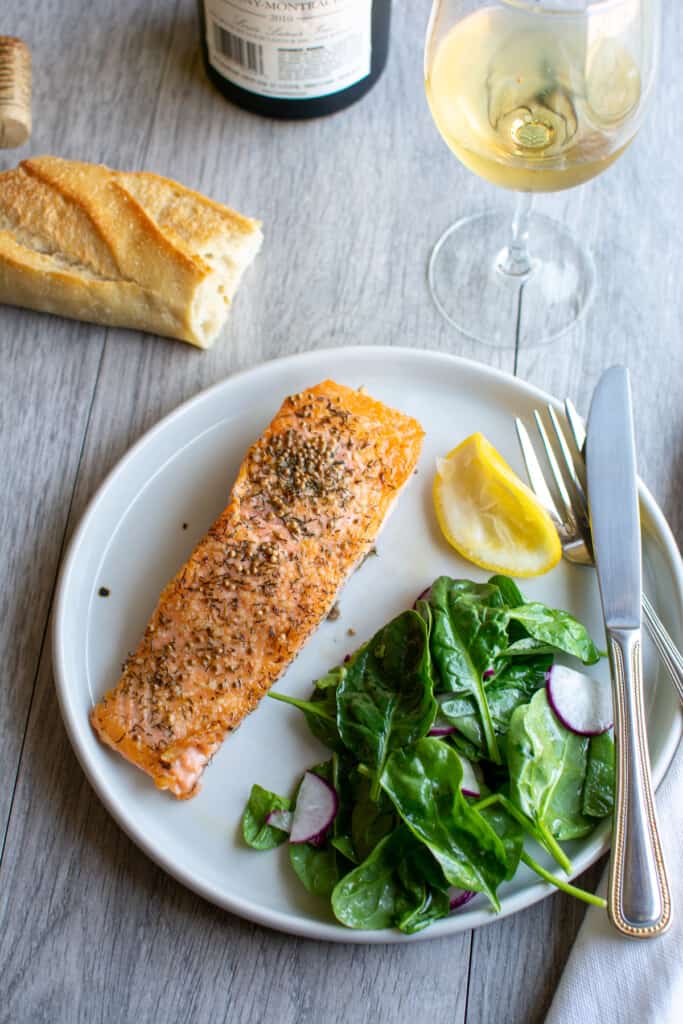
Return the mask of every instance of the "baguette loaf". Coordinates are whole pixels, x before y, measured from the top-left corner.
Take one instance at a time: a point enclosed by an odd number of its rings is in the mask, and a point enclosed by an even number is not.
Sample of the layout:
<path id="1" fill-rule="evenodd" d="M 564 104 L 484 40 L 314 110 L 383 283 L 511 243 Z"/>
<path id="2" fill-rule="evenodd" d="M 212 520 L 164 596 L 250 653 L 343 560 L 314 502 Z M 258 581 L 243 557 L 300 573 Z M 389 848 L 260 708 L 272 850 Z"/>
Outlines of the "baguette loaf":
<path id="1" fill-rule="evenodd" d="M 152 332 L 186 341 L 204 349 L 210 347 L 222 328 L 242 274 L 259 249 L 262 237 L 259 223 L 170 180 L 149 173 L 113 171 L 106 167 L 45 156 L 23 161 L 17 168 L 0 173 L 0 301 L 82 320 Z"/>

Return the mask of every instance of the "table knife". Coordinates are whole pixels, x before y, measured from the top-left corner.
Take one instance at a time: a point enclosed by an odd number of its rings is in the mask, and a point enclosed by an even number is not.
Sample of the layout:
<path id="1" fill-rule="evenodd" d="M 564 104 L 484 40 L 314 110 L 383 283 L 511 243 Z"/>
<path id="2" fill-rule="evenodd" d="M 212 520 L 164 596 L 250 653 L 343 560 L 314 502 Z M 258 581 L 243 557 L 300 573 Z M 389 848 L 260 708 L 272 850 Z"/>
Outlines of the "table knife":
<path id="1" fill-rule="evenodd" d="M 587 487 L 592 536 L 610 659 L 615 730 L 616 762 L 616 786 L 608 894 L 608 913 L 615 927 L 625 935 L 644 938 L 658 936 L 671 924 L 671 900 L 658 830 L 650 771 L 643 693 L 641 635 L 641 599 L 642 591 L 641 540 L 630 382 L 627 368 L 616 366 L 604 372 L 594 393 L 587 429 L 586 452 Z"/>

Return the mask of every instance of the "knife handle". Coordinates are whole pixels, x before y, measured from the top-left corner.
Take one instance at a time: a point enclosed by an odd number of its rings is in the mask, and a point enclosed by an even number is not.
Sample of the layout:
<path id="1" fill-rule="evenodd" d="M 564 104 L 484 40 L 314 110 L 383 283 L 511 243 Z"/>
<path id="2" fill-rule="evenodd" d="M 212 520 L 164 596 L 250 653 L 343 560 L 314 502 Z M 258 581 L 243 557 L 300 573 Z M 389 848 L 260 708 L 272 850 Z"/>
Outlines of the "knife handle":
<path id="1" fill-rule="evenodd" d="M 611 667 L 615 722 L 616 782 L 613 833 L 608 892 L 608 913 L 615 927 L 626 936 L 641 938 L 655 937 L 667 929 L 671 920 L 671 898 L 657 825 L 653 790 L 651 784 L 642 681 L 641 637 L 638 629 L 608 629 L 608 643 Z"/>

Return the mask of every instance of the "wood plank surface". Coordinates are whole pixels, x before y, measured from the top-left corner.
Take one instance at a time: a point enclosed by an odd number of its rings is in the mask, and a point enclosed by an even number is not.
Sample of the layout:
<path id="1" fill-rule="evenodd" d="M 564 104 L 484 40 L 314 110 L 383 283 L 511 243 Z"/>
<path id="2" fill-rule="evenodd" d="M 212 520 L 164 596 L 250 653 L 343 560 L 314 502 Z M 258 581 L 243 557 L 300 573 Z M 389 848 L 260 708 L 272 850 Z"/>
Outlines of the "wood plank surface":
<path id="1" fill-rule="evenodd" d="M 0 563 L 7 574 L 0 595 L 0 649 L 6 652 L 0 700 L 0 777 L 7 783 L 0 788 L 0 847 L 3 838 L 59 560 L 107 330 L 56 318 L 4 308 L 0 312 L 1 375 L 0 432 L 5 448 L 4 492 L 11 497 L 0 507 Z M 164 67 L 153 57 L 164 38 L 158 22 L 165 5 L 162 0 L 141 6 L 133 0 L 122 0 L 115 15 L 103 4 L 102 18 L 82 19 L 78 5 L 60 12 L 53 4 L 17 5 L 10 16 L 3 10 L 1 30 L 27 39 L 34 54 L 34 135 L 31 143 L 16 152 L 0 151 L 0 168 L 8 167 L 26 155 L 53 152 L 70 156 L 83 155 L 77 139 L 89 139 L 89 157 L 133 165 L 143 164 Z M 126 106 L 116 100 L 120 87 L 120 69 L 131 61 L 140 71 L 130 79 Z M 125 34 L 110 31 L 113 20 L 127 26 Z M 171 38 L 167 26 L 165 46 Z"/>
<path id="2" fill-rule="evenodd" d="M 0 431 L 5 442 L 9 499 L 0 512 L 0 646 L 5 655 L 0 704 L 0 823 L 10 820 L 0 868 L 0 1023 L 31 1022 L 225 1021 L 231 1024 L 408 1021 L 529 1024 L 542 1019 L 582 916 L 582 908 L 562 895 L 475 933 L 410 946 L 366 948 L 298 940 L 240 921 L 189 893 L 149 861 L 114 824 L 83 777 L 59 719 L 46 634 L 60 552 L 99 483 L 134 440 L 179 402 L 237 370 L 286 353 L 359 343 L 408 345 L 467 355 L 522 376 L 559 395 L 571 394 L 584 410 L 600 370 L 617 359 L 635 371 L 641 471 L 679 532 L 683 527 L 680 279 L 683 265 L 676 215 L 681 147 L 674 130 L 681 91 L 674 74 L 683 17 L 670 11 L 660 96 L 636 144 L 603 179 L 540 203 L 593 245 L 603 275 L 596 304 L 584 323 L 551 348 L 514 350 L 515 318 L 510 316 L 510 348 L 499 351 L 468 342 L 444 323 L 427 294 L 426 265 L 431 245 L 452 219 L 493 206 L 512 208 L 511 197 L 484 184 L 460 167 L 437 136 L 423 96 L 421 50 L 427 6 L 395 3 L 391 56 L 385 75 L 365 100 L 335 117 L 300 124 L 265 121 L 228 104 L 207 82 L 201 68 L 193 0 L 134 2 L 29 0 L 4 13 L 0 30 L 21 35 L 32 45 L 35 67 L 34 138 L 17 156 L 47 152 L 162 172 L 264 221 L 264 251 L 247 274 L 223 339 L 208 354 L 156 337 L 83 325 L 1 308 Z"/>

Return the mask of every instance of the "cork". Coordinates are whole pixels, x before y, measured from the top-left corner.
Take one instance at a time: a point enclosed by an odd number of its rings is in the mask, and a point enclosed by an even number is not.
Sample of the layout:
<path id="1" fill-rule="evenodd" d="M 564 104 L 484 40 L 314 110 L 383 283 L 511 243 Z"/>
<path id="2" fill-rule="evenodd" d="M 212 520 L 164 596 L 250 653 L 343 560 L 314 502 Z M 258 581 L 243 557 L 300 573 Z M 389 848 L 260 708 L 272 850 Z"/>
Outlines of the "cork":
<path id="1" fill-rule="evenodd" d="M 31 132 L 31 52 L 23 41 L 14 37 L 0 36 L 0 148 L 16 148 L 27 142 Z"/>

